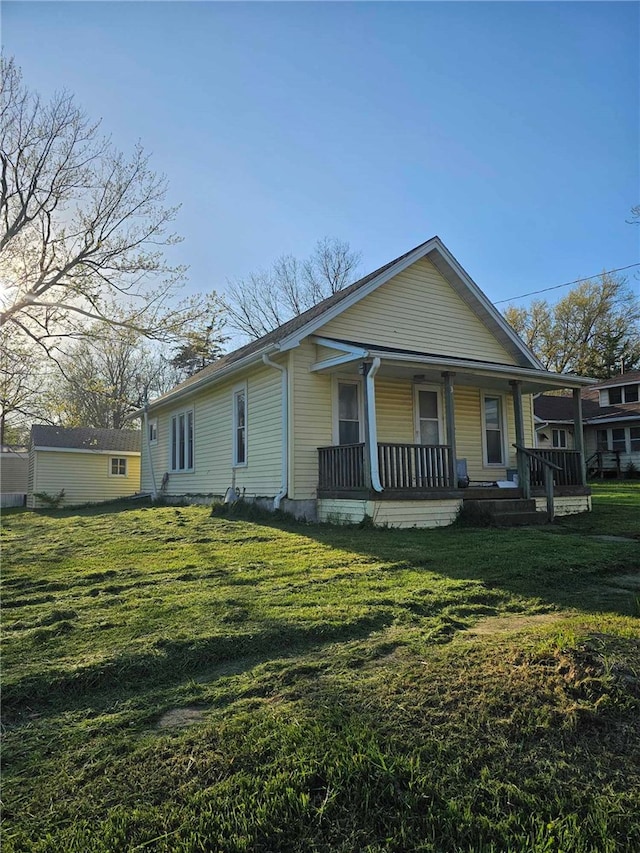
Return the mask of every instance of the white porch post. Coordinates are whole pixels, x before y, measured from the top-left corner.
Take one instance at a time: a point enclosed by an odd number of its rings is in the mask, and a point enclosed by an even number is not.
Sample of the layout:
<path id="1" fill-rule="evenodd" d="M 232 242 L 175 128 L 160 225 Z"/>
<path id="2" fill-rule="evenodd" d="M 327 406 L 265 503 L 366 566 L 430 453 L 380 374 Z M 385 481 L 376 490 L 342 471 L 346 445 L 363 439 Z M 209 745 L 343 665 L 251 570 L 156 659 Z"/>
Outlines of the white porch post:
<path id="1" fill-rule="evenodd" d="M 379 476 L 377 431 L 375 395 L 375 376 L 380 366 L 380 359 L 375 357 L 371 363 L 362 362 L 361 371 L 364 377 L 364 416 L 365 420 L 364 439 L 364 474 L 366 487 L 379 492 L 384 491 Z"/>
<path id="2" fill-rule="evenodd" d="M 578 388 L 573 390 L 574 422 L 574 448 L 580 453 L 579 464 L 579 471 L 580 485 L 586 485 L 586 472 L 583 425 L 581 398 L 581 390 Z"/>
<path id="3" fill-rule="evenodd" d="M 454 489 L 458 487 L 457 464 L 455 424 L 453 379 L 455 373 L 446 371 L 441 374 L 444 380 L 447 439 L 449 447 L 448 463 L 449 487 Z"/>
<path id="4" fill-rule="evenodd" d="M 525 437 L 521 383 L 519 380 L 510 380 L 512 391 L 514 410 L 514 416 L 516 439 L 516 444 L 522 447 L 525 447 Z M 529 466 L 525 454 L 518 450 L 516 454 L 519 483 L 524 499 L 529 499 L 531 495 L 531 488 L 529 474 Z"/>

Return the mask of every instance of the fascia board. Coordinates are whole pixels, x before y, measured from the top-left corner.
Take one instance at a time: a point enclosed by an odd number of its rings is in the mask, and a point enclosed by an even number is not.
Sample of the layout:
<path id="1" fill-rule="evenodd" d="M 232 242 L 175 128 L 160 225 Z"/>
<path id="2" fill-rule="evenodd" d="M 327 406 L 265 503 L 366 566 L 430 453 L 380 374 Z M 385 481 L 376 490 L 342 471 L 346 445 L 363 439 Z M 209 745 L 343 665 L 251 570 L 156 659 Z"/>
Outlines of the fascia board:
<path id="1" fill-rule="evenodd" d="M 544 370 L 544 366 L 527 347 L 488 298 L 441 241 L 439 241 L 438 250 L 444 259 L 463 281 L 471 293 L 492 317 L 517 348 L 533 366 L 540 370 Z"/>
<path id="2" fill-rule="evenodd" d="M 296 347 L 306 337 L 310 335 L 317 329 L 326 324 L 349 308 L 358 303 L 359 301 L 434 249 L 439 248 L 440 240 L 433 238 L 407 256 L 344 299 L 340 301 L 281 341 L 279 347 L 283 351 Z"/>
<path id="3" fill-rule="evenodd" d="M 315 362 L 309 368 L 309 372 L 316 372 L 321 370 L 328 369 L 348 363 L 352 361 L 362 359 L 368 357 L 368 351 L 361 347 L 357 347 L 327 338 L 314 336 L 310 339 L 315 343 L 324 347 L 340 351 L 341 355 Z"/>
<path id="4" fill-rule="evenodd" d="M 378 351 L 372 347 L 368 353 L 373 357 L 379 357 L 384 361 L 395 361 L 434 366 L 442 366 L 455 372 L 456 368 L 480 375 L 500 375 L 511 376 L 515 379 L 528 379 L 562 388 L 567 388 L 587 386 L 593 384 L 594 380 L 584 377 L 568 376 L 516 366 L 481 363 L 457 359 L 450 359 L 445 357 L 425 356 L 419 356 L 407 354 L 390 354 L 384 351 Z"/>
<path id="5" fill-rule="evenodd" d="M 188 386 L 166 395 L 151 402 L 148 411 L 165 406 L 194 393 L 206 386 L 215 384 L 220 380 L 228 377 L 234 373 L 257 362 L 262 362 L 262 355 L 276 352 L 280 349 L 277 344 L 271 344 L 215 372 L 192 383 Z M 131 417 L 141 416 L 144 412 L 143 408 L 132 413 Z"/>
<path id="6" fill-rule="evenodd" d="M 96 455 L 105 455 L 122 457 L 126 456 L 137 457 L 141 455 L 141 451 L 125 451 L 115 449 L 111 450 L 83 448 L 50 447 L 48 446 L 33 446 L 34 451 L 50 452 L 73 453 L 78 453 Z"/>
<path id="7" fill-rule="evenodd" d="M 593 426 L 598 426 L 602 424 L 616 423 L 636 420 L 640 420 L 640 414 L 633 413 L 625 416 L 594 418 L 584 419 L 584 425 Z"/>

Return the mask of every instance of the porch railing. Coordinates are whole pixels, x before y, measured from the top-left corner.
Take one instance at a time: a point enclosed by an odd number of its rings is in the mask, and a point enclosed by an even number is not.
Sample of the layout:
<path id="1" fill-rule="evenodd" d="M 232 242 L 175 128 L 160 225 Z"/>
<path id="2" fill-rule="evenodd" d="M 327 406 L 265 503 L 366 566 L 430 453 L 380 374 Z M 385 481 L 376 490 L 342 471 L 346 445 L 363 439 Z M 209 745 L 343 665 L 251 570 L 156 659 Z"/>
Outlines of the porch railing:
<path id="1" fill-rule="evenodd" d="M 357 444 L 334 446 L 318 448 L 319 464 L 319 490 L 346 490 L 365 488 L 364 465 L 364 443 Z"/>
<path id="2" fill-rule="evenodd" d="M 448 463 L 450 446 L 444 445 L 399 444 L 378 443 L 378 461 L 381 486 L 386 489 L 433 489 L 450 487 L 450 481 Z"/>
<path id="3" fill-rule="evenodd" d="M 450 446 L 386 443 L 378 443 L 378 459 L 380 482 L 384 489 L 395 490 L 420 490 L 450 488 L 449 463 Z M 365 475 L 364 444 L 354 444 L 318 448 L 319 464 L 319 489 L 341 491 L 366 488 Z"/>
<path id="4" fill-rule="evenodd" d="M 553 466 L 553 479 L 556 486 L 565 486 L 582 485 L 582 464 L 580 451 L 567 450 L 530 448 L 531 454 L 527 456 L 530 481 L 532 488 L 545 486 L 545 461 Z"/>

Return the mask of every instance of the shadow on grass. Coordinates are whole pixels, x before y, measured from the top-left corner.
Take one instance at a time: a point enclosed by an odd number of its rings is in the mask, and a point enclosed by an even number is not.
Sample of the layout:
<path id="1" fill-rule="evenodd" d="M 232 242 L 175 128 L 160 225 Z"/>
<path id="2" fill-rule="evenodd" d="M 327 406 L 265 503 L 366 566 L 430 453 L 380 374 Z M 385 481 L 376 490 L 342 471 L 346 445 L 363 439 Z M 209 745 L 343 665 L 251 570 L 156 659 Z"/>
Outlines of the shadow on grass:
<path id="1" fill-rule="evenodd" d="M 260 630 L 245 634 L 219 635 L 179 641 L 160 639 L 155 643 L 153 651 L 137 654 L 125 654 L 111 660 L 79 667 L 75 670 L 57 675 L 45 672 L 27 676 L 5 685 L 3 692 L 3 713 L 5 720 L 26 709 L 43 708 L 49 704 L 58 707 L 62 701 L 68 708 L 69 700 L 84 700 L 115 691 L 119 693 L 130 688 L 151 689 L 200 674 L 216 665 L 244 658 L 251 661 L 251 666 L 281 656 L 334 642 L 366 638 L 370 634 L 385 627 L 391 620 L 390 614 L 383 608 L 378 613 L 338 624 L 305 625 L 299 626 L 268 620 L 263 622 Z"/>

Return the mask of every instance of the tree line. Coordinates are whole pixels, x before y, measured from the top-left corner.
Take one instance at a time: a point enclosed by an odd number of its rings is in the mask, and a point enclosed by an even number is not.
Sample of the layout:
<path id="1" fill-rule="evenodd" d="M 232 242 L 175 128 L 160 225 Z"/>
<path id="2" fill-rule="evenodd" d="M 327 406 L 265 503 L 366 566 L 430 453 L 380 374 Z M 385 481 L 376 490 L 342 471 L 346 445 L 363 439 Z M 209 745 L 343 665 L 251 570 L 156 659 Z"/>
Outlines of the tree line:
<path id="1" fill-rule="evenodd" d="M 343 240 L 323 237 L 306 259 L 284 254 L 268 267 L 227 283 L 223 296 L 215 291 L 180 298 L 187 270 L 168 263 L 166 253 L 180 238 L 172 229 L 178 208 L 166 206 L 167 180 L 152 170 L 150 160 L 140 144 L 127 155 L 117 150 L 98 122 L 91 120 L 67 91 L 44 101 L 26 86 L 14 59 L 0 58 L 0 442 L 21 443 L 31 422 L 132 429 L 131 413 L 223 355 L 232 331 L 254 340 L 350 284 L 357 276 L 362 256 Z M 639 304 L 624 278 L 604 274 L 576 287 L 554 305 L 538 299 L 527 308 L 508 306 L 505 317 L 548 369 L 601 377 L 640 366 Z M 640 222 L 640 207 L 633 207 L 631 222 Z"/>

